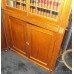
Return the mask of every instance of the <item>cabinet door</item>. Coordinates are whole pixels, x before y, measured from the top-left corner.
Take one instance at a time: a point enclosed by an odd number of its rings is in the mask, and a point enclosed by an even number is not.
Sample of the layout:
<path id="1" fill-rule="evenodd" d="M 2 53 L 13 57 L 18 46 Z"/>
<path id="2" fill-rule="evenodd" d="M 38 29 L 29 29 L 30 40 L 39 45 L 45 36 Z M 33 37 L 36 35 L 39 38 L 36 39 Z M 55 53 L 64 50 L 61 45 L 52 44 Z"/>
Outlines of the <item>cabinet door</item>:
<path id="1" fill-rule="evenodd" d="M 29 25 L 30 32 L 31 40 L 31 44 L 30 42 L 31 46 L 30 58 L 35 60 L 46 66 L 48 66 L 51 60 L 51 57 L 54 45 L 55 39 L 55 33 L 48 30 L 43 29 L 35 26 Z"/>
<path id="2" fill-rule="evenodd" d="M 13 17 L 10 17 L 10 22 L 11 28 L 11 32 L 13 45 L 14 48 L 19 51 L 24 51 L 22 52 L 26 53 L 26 23 L 20 20 Z"/>
<path id="3" fill-rule="evenodd" d="M 7 15 L 4 11 L 3 9 L 2 11 L 2 24 L 4 25 L 2 25 L 4 29 L 5 33 L 6 40 L 7 46 L 8 47 L 12 47 L 12 41 L 10 31 L 10 24 L 9 19 L 9 15 Z"/>

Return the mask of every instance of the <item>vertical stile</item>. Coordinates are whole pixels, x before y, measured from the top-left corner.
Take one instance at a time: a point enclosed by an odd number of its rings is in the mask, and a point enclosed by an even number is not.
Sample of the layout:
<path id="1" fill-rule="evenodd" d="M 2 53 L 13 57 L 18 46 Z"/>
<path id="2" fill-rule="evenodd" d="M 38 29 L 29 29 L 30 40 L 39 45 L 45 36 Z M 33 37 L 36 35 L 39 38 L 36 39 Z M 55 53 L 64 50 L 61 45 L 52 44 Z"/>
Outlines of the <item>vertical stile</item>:
<path id="1" fill-rule="evenodd" d="M 30 13 L 31 11 L 31 4 L 32 6 L 31 0 L 30 1 Z"/>
<path id="2" fill-rule="evenodd" d="M 23 0 L 21 0 L 21 10 L 24 10 L 24 4 Z"/>
<path id="3" fill-rule="evenodd" d="M 47 8 L 46 13 L 46 17 L 49 17 L 49 13 L 50 5 L 50 0 L 47 0 Z"/>
<path id="4" fill-rule="evenodd" d="M 41 4 L 41 0 L 38 0 L 38 6 L 37 11 L 38 9 L 38 13 L 40 16 L 40 10 Z"/>
<path id="5" fill-rule="evenodd" d="M 37 4 L 36 6 L 36 0 L 34 0 L 34 13 L 36 13 L 36 8 Z"/>
<path id="6" fill-rule="evenodd" d="M 16 7 L 16 0 L 15 1 L 15 9 Z"/>
<path id="7" fill-rule="evenodd" d="M 51 9 L 52 1 L 53 0 L 48 0 L 48 7 L 46 8 Z"/>
<path id="8" fill-rule="evenodd" d="M 20 0 L 20 9 L 22 9 L 22 1 Z"/>
<path id="9" fill-rule="evenodd" d="M 38 4 L 38 0 L 36 0 L 36 15 L 38 12 L 37 8 Z"/>
<path id="10" fill-rule="evenodd" d="M 43 6 L 42 5 L 41 1 L 42 2 L 43 1 L 39 0 L 39 7 Z"/>
<path id="11" fill-rule="evenodd" d="M 26 7 L 27 15 L 28 17 L 28 13 L 30 12 L 30 0 L 26 0 Z"/>
<path id="12" fill-rule="evenodd" d="M 57 20 L 59 20 L 58 17 L 60 17 L 64 6 L 64 2 L 66 2 L 64 0 L 60 0 L 60 6 L 59 4 L 58 11 L 59 13 L 57 17 Z"/>
<path id="13" fill-rule="evenodd" d="M 13 0 L 10 0 L 9 4 L 10 3 L 9 5 L 12 7 L 13 7 Z"/>
<path id="14" fill-rule="evenodd" d="M 41 7 L 44 8 L 44 0 L 42 0 L 41 3 Z"/>
<path id="15" fill-rule="evenodd" d="M 54 15 L 56 11 L 56 4 L 57 0 L 54 0 L 53 4 L 52 13 L 52 18 L 55 18 L 55 15 Z"/>
<path id="16" fill-rule="evenodd" d="M 53 14 L 53 18 L 56 19 L 59 11 L 60 4 L 60 0 L 55 0 L 53 4 L 54 5 L 53 8 L 54 13 Z"/>
<path id="17" fill-rule="evenodd" d="M 44 0 L 44 8 L 48 9 L 47 8 L 47 0 Z"/>
<path id="18" fill-rule="evenodd" d="M 50 17 L 53 18 L 53 14 L 52 14 L 54 10 L 53 11 L 54 4 L 53 4 L 55 0 L 52 0 L 51 9 L 50 13 Z"/>
<path id="19" fill-rule="evenodd" d="M 60 1 L 62 0 L 56 0 L 57 4 L 56 5 L 56 10 L 57 14 L 55 14 L 55 20 L 57 18 L 59 10 L 60 5 Z"/>
<path id="20" fill-rule="evenodd" d="M 52 16 L 52 12 L 53 2 L 55 0 L 48 0 L 48 12 L 47 16 L 50 17 Z"/>
<path id="21" fill-rule="evenodd" d="M 45 8 L 44 12 L 44 16 L 47 16 L 47 2 L 49 1 L 45 0 L 44 5 L 45 3 L 44 8 Z"/>
<path id="22" fill-rule="evenodd" d="M 23 6 L 23 10 L 26 10 L 26 0 L 22 0 Z"/>

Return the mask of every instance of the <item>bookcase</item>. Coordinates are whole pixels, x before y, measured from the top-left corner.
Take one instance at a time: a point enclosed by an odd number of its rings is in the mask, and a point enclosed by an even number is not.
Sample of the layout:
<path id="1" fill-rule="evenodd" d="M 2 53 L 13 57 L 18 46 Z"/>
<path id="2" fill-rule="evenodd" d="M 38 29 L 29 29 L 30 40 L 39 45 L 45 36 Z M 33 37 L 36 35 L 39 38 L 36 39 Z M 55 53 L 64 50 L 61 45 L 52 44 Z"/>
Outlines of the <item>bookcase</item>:
<path id="1" fill-rule="evenodd" d="M 3 13 L 4 27 L 6 31 L 5 31 L 7 36 L 9 47 L 13 48 L 14 51 L 18 52 L 23 55 L 27 57 L 29 59 L 43 67 L 50 70 L 50 71 L 54 70 L 55 66 L 60 50 L 64 34 L 66 29 L 68 25 L 67 22 L 68 24 L 69 15 L 71 11 L 71 0 L 2 0 L 2 7 Z"/>

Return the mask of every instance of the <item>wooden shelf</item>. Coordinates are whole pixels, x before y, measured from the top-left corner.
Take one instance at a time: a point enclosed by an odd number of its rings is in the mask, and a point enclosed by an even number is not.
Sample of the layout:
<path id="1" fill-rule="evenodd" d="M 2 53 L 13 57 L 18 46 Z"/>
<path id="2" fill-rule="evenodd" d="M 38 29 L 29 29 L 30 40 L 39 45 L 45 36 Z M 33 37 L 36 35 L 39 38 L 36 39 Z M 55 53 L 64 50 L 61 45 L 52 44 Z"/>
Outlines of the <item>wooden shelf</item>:
<path id="1" fill-rule="evenodd" d="M 37 7 L 35 5 L 31 4 L 29 5 L 35 7 Z"/>

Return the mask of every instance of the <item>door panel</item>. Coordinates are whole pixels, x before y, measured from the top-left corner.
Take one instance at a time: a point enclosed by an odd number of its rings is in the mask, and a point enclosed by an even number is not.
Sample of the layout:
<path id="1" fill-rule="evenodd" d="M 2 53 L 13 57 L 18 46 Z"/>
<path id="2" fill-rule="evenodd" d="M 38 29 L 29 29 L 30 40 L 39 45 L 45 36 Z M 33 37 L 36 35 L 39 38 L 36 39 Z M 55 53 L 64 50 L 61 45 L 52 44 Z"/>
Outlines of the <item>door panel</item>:
<path id="1" fill-rule="evenodd" d="M 48 65 L 49 61 L 50 62 L 53 49 L 55 40 L 55 33 L 41 28 L 34 26 L 30 25 L 29 28 L 30 28 L 31 42 L 31 51 L 30 56 L 40 61 L 46 65 Z M 53 40 L 53 44 L 52 42 Z M 53 36 L 54 36 L 54 37 L 53 38 Z M 52 45 L 51 46 L 51 44 L 52 44 Z"/>
<path id="2" fill-rule="evenodd" d="M 13 44 L 13 46 L 25 52 L 26 52 L 26 24 L 25 26 L 26 23 L 18 19 L 11 17 L 10 18 L 11 28 L 11 32 Z"/>
<path id="3" fill-rule="evenodd" d="M 10 26 L 9 15 L 7 15 L 3 10 L 2 15 L 2 20 L 3 26 L 5 33 L 6 39 L 7 47 L 12 47 L 12 42 L 10 30 Z"/>

